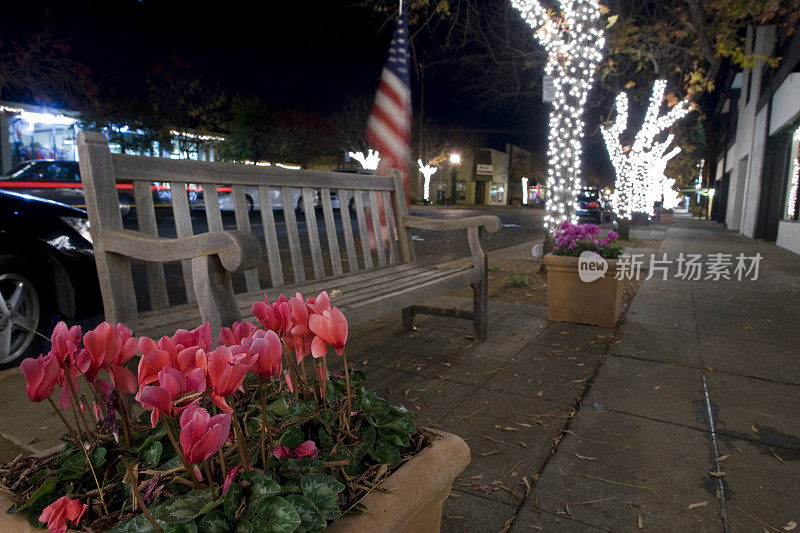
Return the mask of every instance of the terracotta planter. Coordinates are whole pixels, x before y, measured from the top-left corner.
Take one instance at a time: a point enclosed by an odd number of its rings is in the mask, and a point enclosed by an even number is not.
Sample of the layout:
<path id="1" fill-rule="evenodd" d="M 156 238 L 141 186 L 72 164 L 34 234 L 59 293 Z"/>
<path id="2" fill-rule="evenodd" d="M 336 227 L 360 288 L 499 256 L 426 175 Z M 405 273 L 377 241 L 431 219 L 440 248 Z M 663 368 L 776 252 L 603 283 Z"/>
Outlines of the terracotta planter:
<path id="1" fill-rule="evenodd" d="M 408 532 L 435 533 L 440 531 L 443 501 L 449 496 L 452 483 L 470 462 L 470 450 L 466 443 L 458 436 L 440 431 L 424 429 L 431 437 L 432 443 L 382 482 L 379 488 L 366 495 L 361 501 L 366 507 L 366 512 L 350 514 L 342 517 L 330 524 L 326 531 L 343 533 L 348 532 Z M 0 531 L 13 531 L 17 533 L 30 533 L 43 531 L 29 525 L 24 515 L 10 515 L 4 512 L 14 503 L 11 495 L 0 491 Z"/>
<path id="2" fill-rule="evenodd" d="M 608 327 L 614 327 L 621 313 L 624 281 L 615 279 L 617 268 L 617 260 L 607 260 L 608 269 L 602 277 L 590 282 L 585 282 L 580 279 L 578 269 L 579 258 L 575 257 L 561 256 L 548 254 L 542 259 L 547 268 L 548 288 L 548 321 L 568 322 Z"/>

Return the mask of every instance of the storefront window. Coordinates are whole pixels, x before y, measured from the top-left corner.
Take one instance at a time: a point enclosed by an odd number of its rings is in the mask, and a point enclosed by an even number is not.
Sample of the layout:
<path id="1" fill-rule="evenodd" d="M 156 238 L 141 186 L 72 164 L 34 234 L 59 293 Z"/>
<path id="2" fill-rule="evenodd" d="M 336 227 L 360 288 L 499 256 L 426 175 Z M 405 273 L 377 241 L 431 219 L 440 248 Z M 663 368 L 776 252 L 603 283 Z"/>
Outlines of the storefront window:
<path id="1" fill-rule="evenodd" d="M 67 117 L 47 114 L 22 112 L 21 114 L 11 117 L 9 121 L 9 136 L 12 149 L 12 165 L 15 166 L 21 162 L 34 159 L 48 159 L 69 160 L 73 161 L 77 159 L 75 140 L 75 120 Z"/>
<path id="2" fill-rule="evenodd" d="M 504 183 L 492 183 L 490 187 L 490 201 L 493 203 L 504 203 Z"/>
<path id="3" fill-rule="evenodd" d="M 456 199 L 459 201 L 466 201 L 466 180 L 456 180 Z"/>
<path id="4" fill-rule="evenodd" d="M 800 143 L 800 127 L 794 133 L 792 145 L 792 152 L 791 164 L 788 175 L 786 208 L 784 212 L 784 219 L 797 221 L 800 216 Z"/>

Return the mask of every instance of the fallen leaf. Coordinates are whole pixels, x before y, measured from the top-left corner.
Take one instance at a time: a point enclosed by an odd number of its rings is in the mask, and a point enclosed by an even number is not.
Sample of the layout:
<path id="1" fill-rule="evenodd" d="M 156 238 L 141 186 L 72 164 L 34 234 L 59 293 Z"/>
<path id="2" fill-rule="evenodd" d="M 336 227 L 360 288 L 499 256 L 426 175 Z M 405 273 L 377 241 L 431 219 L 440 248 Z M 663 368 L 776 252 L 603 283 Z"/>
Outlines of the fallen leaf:
<path id="1" fill-rule="evenodd" d="M 592 457 L 583 456 L 577 453 L 573 454 L 580 459 L 589 460 L 595 460 L 598 458 Z"/>
<path id="2" fill-rule="evenodd" d="M 543 390 L 540 390 L 537 395 L 537 397 L 542 397 L 543 395 Z"/>
<path id="3" fill-rule="evenodd" d="M 638 518 L 638 522 L 637 524 L 639 529 L 643 529 L 644 526 L 642 517 L 639 514 Z"/>
<path id="4" fill-rule="evenodd" d="M 794 530 L 797 526 L 797 522 L 793 521 L 789 521 L 782 529 L 784 529 L 786 531 L 790 531 Z"/>
<path id="5" fill-rule="evenodd" d="M 495 454 L 502 453 L 500 450 L 495 450 L 491 451 L 478 454 L 482 457 L 490 456 Z"/>
<path id="6" fill-rule="evenodd" d="M 758 429 L 753 425 L 751 425 L 751 428 L 753 432 L 758 433 Z"/>
<path id="7" fill-rule="evenodd" d="M 689 505 L 688 508 L 690 510 L 704 506 L 708 505 L 708 501 L 701 501 L 703 502 L 694 503 Z"/>
<path id="8" fill-rule="evenodd" d="M 654 390 L 658 390 L 660 389 L 660 385 L 659 385 L 655 387 Z"/>
<path id="9" fill-rule="evenodd" d="M 783 458 L 780 457 L 777 453 L 773 451 L 772 454 L 775 457 L 782 463 L 784 462 Z"/>
<path id="10" fill-rule="evenodd" d="M 730 454 L 726 454 L 718 458 L 718 462 L 723 462 L 731 457 Z"/>
<path id="11" fill-rule="evenodd" d="M 717 478 L 725 477 L 727 473 L 723 472 L 709 472 L 709 476 L 710 475 Z"/>

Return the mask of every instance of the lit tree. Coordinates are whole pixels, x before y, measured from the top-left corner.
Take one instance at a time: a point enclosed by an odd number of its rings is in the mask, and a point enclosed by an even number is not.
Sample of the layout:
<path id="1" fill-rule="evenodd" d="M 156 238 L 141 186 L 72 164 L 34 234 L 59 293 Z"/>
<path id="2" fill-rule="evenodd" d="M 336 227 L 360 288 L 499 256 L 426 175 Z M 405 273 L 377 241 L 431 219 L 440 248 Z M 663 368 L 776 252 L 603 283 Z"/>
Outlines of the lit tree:
<path id="1" fill-rule="evenodd" d="M 430 199 L 430 180 L 431 176 L 437 172 L 438 168 L 437 166 L 432 166 L 429 164 L 423 165 L 422 160 L 418 158 L 419 172 L 424 176 L 424 181 L 423 196 L 424 200 L 429 201 Z"/>
<path id="2" fill-rule="evenodd" d="M 581 143 L 584 126 L 582 116 L 585 102 L 593 84 L 596 70 L 602 58 L 602 51 L 605 41 L 600 5 L 597 0 L 560 0 L 560 11 L 556 13 L 547 10 L 536 0 L 512 0 L 512 5 L 519 10 L 540 44 L 546 49 L 548 56 L 545 73 L 553 78 L 555 93 L 549 124 L 547 195 L 545 225 L 549 237 L 564 220 L 575 221 L 575 195 L 580 185 Z"/>
<path id="3" fill-rule="evenodd" d="M 365 156 L 363 152 L 348 152 L 348 156 L 361 164 L 364 169 L 373 170 L 377 170 L 380 160 L 379 152 L 369 148 L 367 156 Z"/>
<path id="4" fill-rule="evenodd" d="M 678 147 L 666 152 L 675 137 L 671 134 L 661 141 L 655 139 L 691 110 L 688 101 L 684 100 L 675 105 L 665 114 L 660 114 L 667 80 L 656 80 L 653 85 L 653 90 L 643 123 L 631 146 L 624 145 L 620 138 L 627 129 L 628 115 L 628 96 L 621 92 L 616 99 L 616 116 L 613 123 L 602 127 L 602 132 L 608 152 L 617 175 L 613 205 L 618 216 L 625 228 L 635 212 L 653 215 L 653 203 L 660 198 L 664 187 L 664 170 L 668 161 L 680 152 Z"/>

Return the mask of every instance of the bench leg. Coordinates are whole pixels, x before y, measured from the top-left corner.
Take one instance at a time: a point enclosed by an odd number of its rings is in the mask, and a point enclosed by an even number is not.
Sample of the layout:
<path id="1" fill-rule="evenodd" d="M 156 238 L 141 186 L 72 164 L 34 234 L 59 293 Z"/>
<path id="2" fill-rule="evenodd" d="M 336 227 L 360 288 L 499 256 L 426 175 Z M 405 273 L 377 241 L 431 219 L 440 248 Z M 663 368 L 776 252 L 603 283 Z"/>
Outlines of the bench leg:
<path id="1" fill-rule="evenodd" d="M 414 311 L 412 307 L 402 309 L 402 326 L 405 331 L 411 331 L 414 329 L 415 315 Z"/>
<path id="2" fill-rule="evenodd" d="M 475 340 L 484 341 L 487 335 L 488 317 L 488 282 L 485 280 L 472 284 L 473 292 L 473 329 Z"/>

